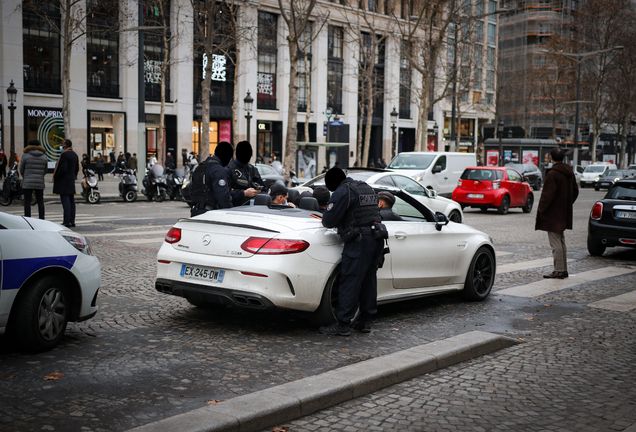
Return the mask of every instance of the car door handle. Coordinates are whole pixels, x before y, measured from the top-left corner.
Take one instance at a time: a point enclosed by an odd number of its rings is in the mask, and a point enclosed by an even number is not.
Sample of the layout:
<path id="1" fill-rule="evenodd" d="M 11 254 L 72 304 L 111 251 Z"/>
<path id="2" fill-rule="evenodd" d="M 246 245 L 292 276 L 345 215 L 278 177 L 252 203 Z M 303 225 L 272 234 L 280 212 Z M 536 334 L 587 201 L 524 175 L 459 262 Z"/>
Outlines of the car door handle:
<path id="1" fill-rule="evenodd" d="M 395 234 L 395 238 L 399 240 L 405 239 L 407 236 L 407 234 L 403 232 L 396 232 Z"/>

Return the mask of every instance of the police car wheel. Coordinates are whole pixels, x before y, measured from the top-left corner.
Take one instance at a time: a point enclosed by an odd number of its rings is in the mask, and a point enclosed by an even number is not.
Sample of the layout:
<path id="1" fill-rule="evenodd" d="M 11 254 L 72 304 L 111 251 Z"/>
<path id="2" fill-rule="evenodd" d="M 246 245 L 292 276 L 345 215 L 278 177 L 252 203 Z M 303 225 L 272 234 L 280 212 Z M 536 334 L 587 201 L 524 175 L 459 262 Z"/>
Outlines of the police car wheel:
<path id="1" fill-rule="evenodd" d="M 46 276 L 37 280 L 27 287 L 24 292 L 20 292 L 18 306 L 11 318 L 8 330 L 16 344 L 30 351 L 42 351 L 51 349 L 57 345 L 63 337 L 68 321 L 71 305 L 71 298 L 65 285 L 60 279 L 53 276 Z"/>
<path id="2" fill-rule="evenodd" d="M 490 293 L 495 280 L 495 260 L 492 251 L 486 247 L 482 247 L 477 250 L 474 256 L 469 267 L 465 282 L 464 288 L 461 293 L 465 299 L 473 301 L 481 301 L 486 299 Z"/>

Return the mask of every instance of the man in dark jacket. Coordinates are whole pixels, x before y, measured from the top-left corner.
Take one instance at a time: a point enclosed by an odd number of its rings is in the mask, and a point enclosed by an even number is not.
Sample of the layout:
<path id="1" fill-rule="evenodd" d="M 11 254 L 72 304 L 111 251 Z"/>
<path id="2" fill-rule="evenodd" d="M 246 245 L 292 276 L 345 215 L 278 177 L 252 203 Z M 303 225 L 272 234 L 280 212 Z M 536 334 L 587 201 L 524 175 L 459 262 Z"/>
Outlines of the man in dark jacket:
<path id="1" fill-rule="evenodd" d="M 392 208 L 395 203 L 395 196 L 391 193 L 387 191 L 383 191 L 378 193 L 379 203 L 378 201 L 378 206 L 380 209 L 380 215 L 382 220 L 395 221 L 404 221 L 401 217 L 392 210 Z"/>
<path id="2" fill-rule="evenodd" d="M 242 141 L 237 144 L 236 151 L 236 156 L 225 168 L 229 179 L 233 206 L 240 206 L 255 196 L 260 193 L 267 193 L 267 189 L 256 167 L 249 163 L 251 159 L 253 152 L 251 144 L 247 141 Z"/>
<path id="3" fill-rule="evenodd" d="M 381 225 L 378 204 L 378 197 L 372 188 L 364 182 L 359 182 L 347 177 L 341 168 L 334 167 L 325 174 L 325 182 L 328 189 L 333 192 L 322 218 L 322 225 L 327 228 L 337 227 L 339 235 L 344 243 L 341 265 L 341 278 L 338 295 L 338 308 L 336 312 L 337 321 L 329 326 L 320 327 L 319 331 L 324 334 L 346 336 L 350 335 L 350 326 L 358 308 L 360 309 L 360 318 L 353 327 L 364 333 L 371 332 L 371 321 L 377 310 L 377 271 L 384 244 L 382 237 L 374 235 L 374 231 Z"/>
<path id="4" fill-rule="evenodd" d="M 45 210 L 43 196 L 45 185 L 44 177 L 47 171 L 48 165 L 45 148 L 41 146 L 39 140 L 35 139 L 31 139 L 24 151 L 19 167 L 19 171 L 22 176 L 22 186 L 24 198 L 24 215 L 31 218 L 31 200 L 34 193 L 37 201 L 40 220 L 45 218 Z"/>
<path id="5" fill-rule="evenodd" d="M 73 150 L 71 140 L 65 139 L 62 143 L 63 151 L 58 160 L 53 176 L 54 180 L 53 193 L 60 195 L 63 208 L 63 225 L 67 227 L 75 227 L 75 209 L 76 211 L 74 196 L 76 192 L 75 187 L 75 181 L 79 168 L 79 159 L 77 155 Z"/>
<path id="6" fill-rule="evenodd" d="M 578 196 L 578 189 L 572 168 L 568 165 L 563 163 L 565 152 L 562 148 L 554 148 L 549 152 L 554 166 L 545 175 L 543 189 L 537 211 L 535 230 L 547 231 L 554 261 L 554 271 L 543 278 L 552 278 L 563 279 L 568 277 L 567 266 L 567 252 L 564 237 L 564 230 L 573 228 L 573 204 Z"/>
<path id="7" fill-rule="evenodd" d="M 174 159 L 172 156 L 171 152 L 167 152 L 166 155 L 165 164 L 165 168 L 169 168 L 173 169 L 176 168 Z"/>
<path id="8" fill-rule="evenodd" d="M 232 158 L 234 151 L 231 145 L 227 142 L 220 142 L 215 149 L 214 156 L 210 156 L 203 162 L 197 166 L 192 175 L 192 184 L 191 195 L 194 205 L 191 209 L 191 217 L 199 215 L 211 210 L 230 208 L 232 207 L 232 201 L 230 196 L 229 181 L 224 167 L 227 165 Z"/>

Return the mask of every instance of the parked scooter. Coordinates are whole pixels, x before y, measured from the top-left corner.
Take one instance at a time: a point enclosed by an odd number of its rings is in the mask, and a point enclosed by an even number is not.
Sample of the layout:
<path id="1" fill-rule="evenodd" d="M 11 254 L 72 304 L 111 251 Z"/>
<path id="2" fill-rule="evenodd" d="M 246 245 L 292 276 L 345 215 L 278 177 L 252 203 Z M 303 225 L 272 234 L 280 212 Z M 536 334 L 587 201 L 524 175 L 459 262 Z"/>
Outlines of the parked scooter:
<path id="1" fill-rule="evenodd" d="M 16 199 L 21 200 L 23 199 L 22 181 L 19 176 L 18 167 L 17 163 L 14 163 L 13 168 L 8 170 L 7 174 L 4 181 L 2 190 L 0 193 L 0 205 L 6 206 L 10 205 L 12 201 Z M 31 205 L 35 205 L 36 201 L 35 196 L 32 196 L 31 201 Z"/>
<path id="2" fill-rule="evenodd" d="M 290 172 L 290 178 L 289 178 L 291 185 L 290 187 L 295 187 L 300 185 L 300 182 L 297 177 L 296 173 L 292 170 Z"/>
<path id="3" fill-rule="evenodd" d="M 124 200 L 126 202 L 132 202 L 136 201 L 138 194 L 138 188 L 137 183 L 136 170 L 133 170 L 126 167 L 125 162 L 122 161 L 121 165 L 117 167 L 114 173 L 120 175 L 120 182 L 118 186 L 120 195 Z"/>
<path id="4" fill-rule="evenodd" d="M 147 198 L 150 202 L 153 198 L 158 202 L 164 201 L 167 195 L 167 187 L 164 175 L 164 170 L 162 166 L 158 164 L 154 164 L 151 169 L 146 170 L 146 173 L 142 182 L 143 188 L 142 192 Z"/>
<path id="5" fill-rule="evenodd" d="M 181 199 L 181 189 L 184 183 L 186 178 L 184 169 L 180 169 L 166 168 L 166 177 L 167 193 L 171 200 L 177 198 Z"/>
<path id="6" fill-rule="evenodd" d="M 83 169 L 84 178 L 82 182 L 82 189 L 81 196 L 85 198 L 86 202 L 92 204 L 96 204 L 100 202 L 101 195 L 98 189 L 98 180 L 95 172 L 88 168 Z"/>

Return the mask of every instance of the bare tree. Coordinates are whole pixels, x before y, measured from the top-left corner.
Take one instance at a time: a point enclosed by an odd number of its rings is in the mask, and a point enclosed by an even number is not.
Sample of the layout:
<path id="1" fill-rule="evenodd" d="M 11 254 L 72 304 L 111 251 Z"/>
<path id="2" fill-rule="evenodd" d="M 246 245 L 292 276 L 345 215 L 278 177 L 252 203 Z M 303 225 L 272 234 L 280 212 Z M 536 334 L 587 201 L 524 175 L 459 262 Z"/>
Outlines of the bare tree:
<path id="1" fill-rule="evenodd" d="M 242 39 L 250 39 L 254 29 L 242 25 L 239 21 L 242 2 L 238 1 L 232 2 L 225 0 L 192 0 L 192 5 L 195 13 L 194 28 L 194 44 L 195 52 L 202 53 L 203 57 L 204 71 L 201 85 L 202 125 L 209 125 L 210 119 L 210 104 L 211 84 L 212 80 L 226 80 L 225 71 L 225 65 L 228 60 L 234 67 L 233 81 L 232 122 L 234 131 L 238 131 L 237 120 L 239 65 L 241 59 L 238 44 Z M 210 155 L 209 142 L 209 127 L 203 127 L 201 133 L 201 140 L 199 154 L 203 160 Z"/>
<path id="2" fill-rule="evenodd" d="M 62 108 L 65 138 L 71 139 L 71 121 L 70 88 L 71 78 L 70 74 L 73 50 L 79 40 L 84 37 L 92 31 L 109 32 L 117 32 L 121 16 L 117 0 L 32 0 L 24 0 L 21 5 L 23 12 L 33 14 L 46 21 L 51 31 L 59 35 L 63 46 L 61 76 Z M 90 25 L 91 18 L 99 20 L 102 25 L 97 28 Z"/>
<path id="3" fill-rule="evenodd" d="M 301 54 L 307 49 L 306 30 L 313 12 L 317 0 L 278 0 L 280 12 L 287 26 L 287 34 L 286 38 L 289 52 L 290 70 L 288 119 L 287 126 L 287 131 L 283 153 L 285 170 L 289 172 L 295 169 L 297 133 L 297 121 L 299 90 L 298 81 L 298 65 Z M 304 42 L 305 46 L 301 46 Z"/>

